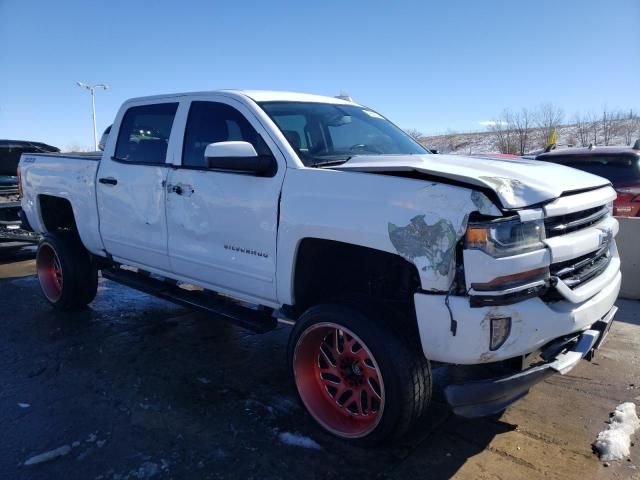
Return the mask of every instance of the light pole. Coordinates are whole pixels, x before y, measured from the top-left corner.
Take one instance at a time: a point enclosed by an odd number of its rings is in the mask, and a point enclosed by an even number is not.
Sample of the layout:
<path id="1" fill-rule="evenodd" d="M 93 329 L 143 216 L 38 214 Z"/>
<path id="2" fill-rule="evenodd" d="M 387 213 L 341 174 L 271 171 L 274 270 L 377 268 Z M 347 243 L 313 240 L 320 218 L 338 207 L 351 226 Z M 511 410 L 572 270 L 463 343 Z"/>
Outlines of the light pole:
<path id="1" fill-rule="evenodd" d="M 99 84 L 91 85 L 78 81 L 76 83 L 77 86 L 85 88 L 90 91 L 92 102 L 92 110 L 93 126 L 94 144 L 94 148 L 97 152 L 98 148 L 98 144 L 96 124 L 95 99 L 94 90 L 97 88 L 101 88 L 105 90 L 110 87 L 106 84 Z"/>

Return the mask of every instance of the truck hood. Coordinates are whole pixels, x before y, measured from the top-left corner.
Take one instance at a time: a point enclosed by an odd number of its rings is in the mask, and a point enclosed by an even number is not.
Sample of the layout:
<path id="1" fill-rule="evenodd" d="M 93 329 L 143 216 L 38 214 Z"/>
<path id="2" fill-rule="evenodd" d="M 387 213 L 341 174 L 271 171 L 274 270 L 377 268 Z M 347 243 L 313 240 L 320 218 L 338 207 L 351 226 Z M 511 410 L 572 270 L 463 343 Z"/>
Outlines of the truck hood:
<path id="1" fill-rule="evenodd" d="M 495 192 L 503 209 L 516 209 L 551 201 L 566 192 L 591 189 L 611 184 L 607 179 L 564 166 L 536 160 L 484 158 L 451 155 L 434 154 L 430 155 L 376 155 L 356 156 L 343 164 L 332 168 L 339 170 L 387 174 L 413 172 L 427 176 L 451 180 Z"/>

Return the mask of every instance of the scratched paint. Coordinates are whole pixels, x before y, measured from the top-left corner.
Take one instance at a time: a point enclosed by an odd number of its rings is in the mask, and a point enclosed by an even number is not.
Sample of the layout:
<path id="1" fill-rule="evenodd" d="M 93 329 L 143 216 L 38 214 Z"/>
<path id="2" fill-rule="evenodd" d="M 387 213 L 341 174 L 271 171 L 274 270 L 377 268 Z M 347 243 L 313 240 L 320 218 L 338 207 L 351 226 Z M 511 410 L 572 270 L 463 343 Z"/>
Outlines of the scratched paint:
<path id="1" fill-rule="evenodd" d="M 435 291 L 448 291 L 455 276 L 455 261 L 456 245 L 465 233 L 470 213 L 477 211 L 485 215 L 499 216 L 500 212 L 484 194 L 474 191 L 457 202 L 450 196 L 451 191 L 432 193 L 429 204 L 442 206 L 436 211 L 431 211 L 411 217 L 406 224 L 388 223 L 387 227 L 390 241 L 397 252 L 406 259 L 415 264 L 419 271 L 424 289 Z"/>

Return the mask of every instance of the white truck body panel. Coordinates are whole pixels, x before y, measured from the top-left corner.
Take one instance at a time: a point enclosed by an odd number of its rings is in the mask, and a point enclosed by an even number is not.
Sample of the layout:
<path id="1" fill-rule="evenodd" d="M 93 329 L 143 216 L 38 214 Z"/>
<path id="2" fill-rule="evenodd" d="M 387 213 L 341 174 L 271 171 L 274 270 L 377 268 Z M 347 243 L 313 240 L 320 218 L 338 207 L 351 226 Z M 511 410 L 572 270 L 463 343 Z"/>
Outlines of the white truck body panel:
<path id="1" fill-rule="evenodd" d="M 415 301 L 419 328 L 423 350 L 427 358 L 448 363 L 461 364 L 473 364 L 494 362 L 526 354 L 533 351 L 557 337 L 575 332 L 581 332 L 603 317 L 612 307 L 619 293 L 621 281 L 617 251 L 614 260 L 602 276 L 604 281 L 597 293 L 577 304 L 566 300 L 554 303 L 546 303 L 539 298 L 534 298 L 512 305 L 493 307 L 469 308 L 467 300 L 462 297 L 452 296 L 448 299 L 451 315 L 457 322 L 457 331 L 454 337 L 451 332 L 450 314 L 443 295 L 415 294 Z M 494 352 L 485 347 L 489 344 L 491 318 L 512 317 L 511 333 L 505 344 Z"/>
<path id="2" fill-rule="evenodd" d="M 513 209 L 527 207 L 558 198 L 561 194 L 598 186 L 605 186 L 609 184 L 608 180 L 588 173 L 554 164 L 554 168 L 547 169 L 547 165 L 534 160 L 516 159 L 482 159 L 452 155 L 415 155 L 400 158 L 373 156 L 359 156 L 336 168 L 341 170 L 378 171 L 415 171 L 464 182 L 495 191 L 505 209 Z M 594 200 L 596 204 L 607 202 L 598 197 Z"/>
<path id="3" fill-rule="evenodd" d="M 22 158 L 23 208 L 34 230 L 46 233 L 38 199 L 45 194 L 70 201 L 81 240 L 92 253 L 172 278 L 270 307 L 295 304 L 295 268 L 300 244 L 306 239 L 330 240 L 398 255 L 415 266 L 421 288 L 413 297 L 424 353 L 430 359 L 452 363 L 486 363 L 529 353 L 555 337 L 585 329 L 611 310 L 619 287 L 619 261 L 614 239 L 618 224 L 611 216 L 575 232 L 548 238 L 540 250 L 498 259 L 477 250 L 466 249 L 458 260 L 456 251 L 466 231 L 470 215 L 489 217 L 518 216 L 524 221 L 578 214 L 588 208 L 604 207 L 612 198 L 613 192 L 605 179 L 550 163 L 521 160 L 491 160 L 448 155 L 357 155 L 341 165 L 324 168 L 307 168 L 281 130 L 255 101 L 312 102 L 354 106 L 344 100 L 285 92 L 223 91 L 148 97 L 126 101 L 117 115 L 100 162 L 70 157 L 30 154 Z M 277 172 L 270 178 L 182 166 L 183 142 L 189 109 L 194 101 L 219 102 L 235 108 L 263 138 L 277 163 Z M 502 306 L 471 308 L 470 301 L 475 292 L 472 285 L 572 260 L 601 248 L 603 240 L 610 243 L 611 262 L 601 276 L 573 290 L 559 279 L 560 301 L 546 302 L 538 297 Z M 114 159 L 119 129 L 126 111 L 133 106 L 178 103 L 164 161 L 153 165 L 126 164 Z M 514 320 L 508 341 L 494 352 L 489 350 L 490 319 L 496 316 L 508 316 Z M 459 260 L 464 266 L 466 294 L 451 295 Z M 97 181 L 114 178 L 117 185 Z M 484 292 L 491 296 L 506 292 Z"/>
<path id="4" fill-rule="evenodd" d="M 21 165 L 23 188 L 22 207 L 33 229 L 37 232 L 46 232 L 47 229 L 40 214 L 39 198 L 43 195 L 49 195 L 66 199 L 72 206 L 74 215 L 78 223 L 78 232 L 83 243 L 88 250 L 97 255 L 104 255 L 104 248 L 99 228 L 99 219 L 96 202 L 96 175 L 99 164 L 96 157 L 52 154 L 25 154 L 21 160 Z"/>

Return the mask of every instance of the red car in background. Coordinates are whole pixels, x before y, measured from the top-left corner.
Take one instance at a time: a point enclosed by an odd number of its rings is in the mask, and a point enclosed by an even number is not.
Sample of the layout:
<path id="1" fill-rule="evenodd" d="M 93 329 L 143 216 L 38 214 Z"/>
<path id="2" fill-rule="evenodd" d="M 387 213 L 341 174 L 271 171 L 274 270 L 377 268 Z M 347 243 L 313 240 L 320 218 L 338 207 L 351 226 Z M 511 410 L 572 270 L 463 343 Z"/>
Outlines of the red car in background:
<path id="1" fill-rule="evenodd" d="M 640 217 L 640 140 L 632 147 L 602 147 L 570 148 L 552 151 L 538 155 L 535 159 L 561 164 L 581 170 L 609 179 L 619 195 L 614 202 L 614 216 L 635 217 Z"/>

